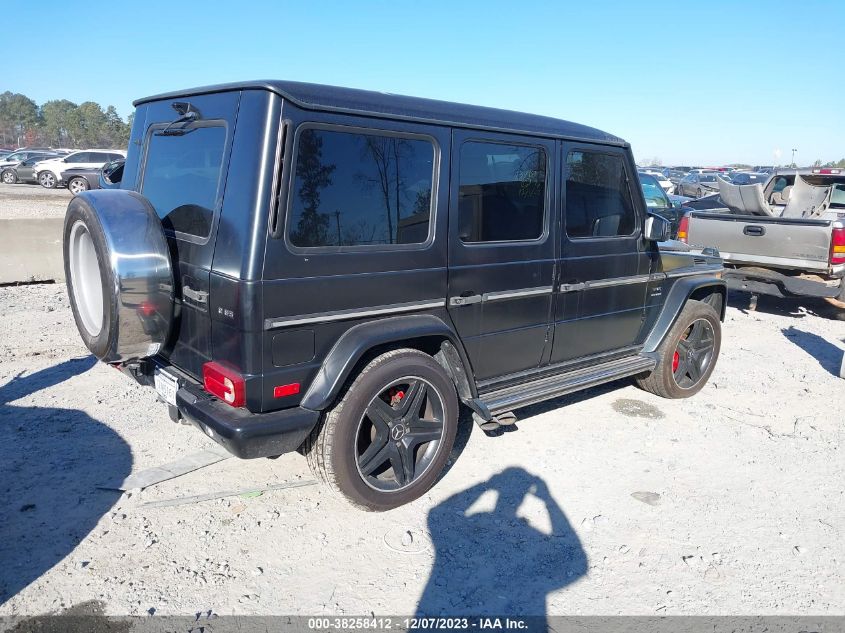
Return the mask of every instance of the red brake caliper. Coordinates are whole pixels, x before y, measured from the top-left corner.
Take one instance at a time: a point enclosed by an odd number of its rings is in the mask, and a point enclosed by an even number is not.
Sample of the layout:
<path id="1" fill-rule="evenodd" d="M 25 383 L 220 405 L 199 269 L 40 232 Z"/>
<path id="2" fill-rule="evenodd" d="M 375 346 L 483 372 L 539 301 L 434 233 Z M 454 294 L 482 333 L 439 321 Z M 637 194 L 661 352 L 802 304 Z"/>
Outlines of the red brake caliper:
<path id="1" fill-rule="evenodd" d="M 673 355 L 672 368 L 673 372 L 677 371 L 679 364 L 680 356 L 678 351 L 676 350 Z"/>
<path id="2" fill-rule="evenodd" d="M 404 391 L 400 390 L 396 388 L 392 388 L 390 392 L 390 406 L 394 407 L 398 405 L 404 397 L 405 395 Z"/>

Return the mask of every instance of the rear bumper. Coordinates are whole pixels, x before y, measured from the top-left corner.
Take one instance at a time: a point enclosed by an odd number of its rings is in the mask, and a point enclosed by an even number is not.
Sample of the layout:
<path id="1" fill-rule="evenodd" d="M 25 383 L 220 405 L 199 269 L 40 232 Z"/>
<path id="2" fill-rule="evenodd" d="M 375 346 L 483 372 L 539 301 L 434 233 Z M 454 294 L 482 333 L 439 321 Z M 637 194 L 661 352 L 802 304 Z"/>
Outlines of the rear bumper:
<path id="1" fill-rule="evenodd" d="M 176 404 L 181 416 L 229 451 L 232 455 L 244 459 L 274 456 L 294 451 L 302 444 L 319 420 L 320 412 L 300 407 L 295 407 L 267 413 L 252 413 L 245 409 L 232 407 L 209 395 L 195 382 L 180 372 L 178 378 L 180 387 L 176 394 Z M 150 371 L 124 371 L 142 384 L 153 386 L 152 372 L 153 364 L 149 363 L 144 368 Z"/>
<path id="2" fill-rule="evenodd" d="M 245 459 L 273 456 L 294 451 L 299 447 L 318 422 L 320 413 L 299 406 L 270 413 L 255 414 L 243 409 L 231 407 L 205 394 L 199 394 L 186 388 L 182 388 L 177 391 L 176 401 L 180 414 L 237 457 Z"/>

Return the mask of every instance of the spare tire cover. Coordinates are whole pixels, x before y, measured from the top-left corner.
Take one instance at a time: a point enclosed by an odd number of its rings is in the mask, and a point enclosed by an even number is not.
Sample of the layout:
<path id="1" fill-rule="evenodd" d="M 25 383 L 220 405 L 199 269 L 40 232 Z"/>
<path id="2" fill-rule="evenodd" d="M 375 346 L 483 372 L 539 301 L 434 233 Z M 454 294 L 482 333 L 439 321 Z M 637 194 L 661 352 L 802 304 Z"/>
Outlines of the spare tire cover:
<path id="1" fill-rule="evenodd" d="M 155 355 L 167 342 L 174 316 L 174 281 L 168 246 L 159 218 L 149 201 L 136 192 L 113 189 L 89 191 L 79 194 L 70 201 L 65 218 L 63 238 L 65 271 L 69 298 L 78 330 L 87 347 L 101 360 L 112 363 L 131 361 Z"/>

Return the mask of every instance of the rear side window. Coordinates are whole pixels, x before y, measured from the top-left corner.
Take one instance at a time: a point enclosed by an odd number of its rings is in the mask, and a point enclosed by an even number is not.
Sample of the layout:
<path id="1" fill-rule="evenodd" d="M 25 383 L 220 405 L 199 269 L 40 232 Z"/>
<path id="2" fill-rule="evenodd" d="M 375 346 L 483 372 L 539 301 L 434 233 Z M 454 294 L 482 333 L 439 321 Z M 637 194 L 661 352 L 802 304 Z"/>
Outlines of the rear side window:
<path id="1" fill-rule="evenodd" d="M 566 189 L 566 232 L 569 237 L 578 238 L 626 236 L 633 234 L 636 225 L 632 199 L 629 192 L 624 164 L 621 156 L 580 150 L 569 151 L 567 158 L 568 171 Z"/>
<path id="2" fill-rule="evenodd" d="M 404 136 L 330 129 L 308 128 L 300 133 L 297 145 L 294 179 L 288 213 L 288 239 L 293 246 L 303 248 L 372 246 L 379 247 L 424 243 L 428 240 L 431 216 L 435 153 L 431 140 Z"/>
<path id="3" fill-rule="evenodd" d="M 154 207 L 166 230 L 198 238 L 206 238 L 210 232 L 220 184 L 227 129 L 221 125 L 196 127 L 181 135 L 159 135 L 154 132 L 148 137 L 148 144 L 142 179 L 141 192 Z"/>
<path id="4" fill-rule="evenodd" d="M 459 219 L 460 225 L 459 234 L 462 242 L 515 241 L 540 239 L 544 230 L 546 167 L 546 155 L 543 148 L 482 142 L 467 142 L 462 145 L 460 155 Z"/>

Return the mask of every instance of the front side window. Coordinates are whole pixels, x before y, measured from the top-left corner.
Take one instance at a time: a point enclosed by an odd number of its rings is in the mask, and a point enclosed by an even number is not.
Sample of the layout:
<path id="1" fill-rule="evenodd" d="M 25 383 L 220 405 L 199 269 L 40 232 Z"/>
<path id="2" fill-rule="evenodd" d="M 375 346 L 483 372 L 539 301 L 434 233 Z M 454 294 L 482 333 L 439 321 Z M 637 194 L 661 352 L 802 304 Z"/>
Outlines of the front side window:
<path id="1" fill-rule="evenodd" d="M 461 146 L 459 176 L 459 234 L 462 242 L 517 241 L 540 239 L 544 232 L 546 176 L 546 154 L 543 148 L 482 142 L 466 142 Z"/>
<path id="2" fill-rule="evenodd" d="M 428 240 L 431 217 L 435 151 L 431 140 L 392 135 L 307 128 L 299 136 L 288 217 L 288 239 L 293 246 L 303 248 L 406 245 L 423 243 Z"/>
<path id="3" fill-rule="evenodd" d="M 166 230 L 204 239 L 209 235 L 218 196 L 226 139 L 226 128 L 221 125 L 195 127 L 180 135 L 162 135 L 154 132 L 149 136 L 148 145 L 142 179 L 141 192 L 154 207 Z"/>
<path id="4" fill-rule="evenodd" d="M 633 205 L 627 184 L 627 176 L 621 156 L 573 149 L 567 156 L 568 171 L 566 189 L 566 230 L 569 237 L 578 238 L 626 236 L 634 232 L 636 223 Z"/>
<path id="5" fill-rule="evenodd" d="M 669 201 L 659 183 L 655 178 L 646 175 L 640 177 L 642 187 L 646 204 L 649 209 L 664 209 L 669 208 Z"/>

